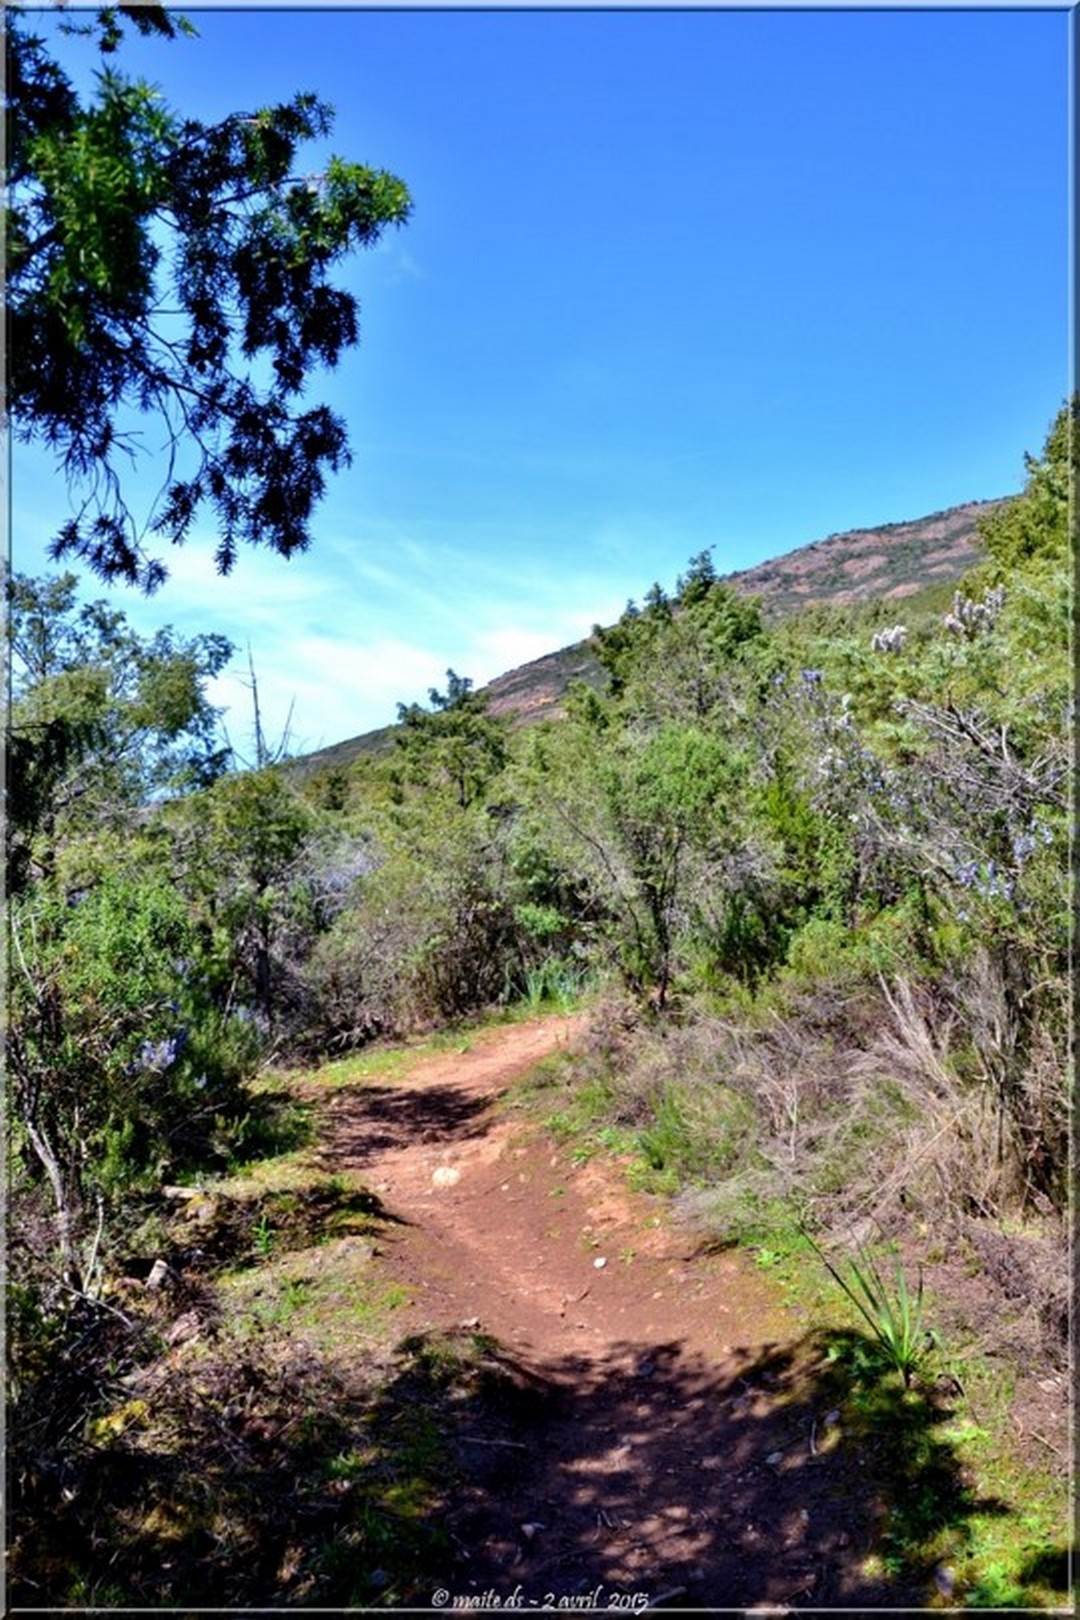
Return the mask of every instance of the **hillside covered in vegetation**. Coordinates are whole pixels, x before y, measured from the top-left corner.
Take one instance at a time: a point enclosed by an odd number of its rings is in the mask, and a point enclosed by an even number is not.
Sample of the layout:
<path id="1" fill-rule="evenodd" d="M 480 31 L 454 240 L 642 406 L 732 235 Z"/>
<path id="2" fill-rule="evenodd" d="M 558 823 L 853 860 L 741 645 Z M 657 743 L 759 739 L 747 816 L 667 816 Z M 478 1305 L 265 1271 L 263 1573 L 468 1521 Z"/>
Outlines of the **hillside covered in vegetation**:
<path id="1" fill-rule="evenodd" d="M 290 1143 L 297 1121 L 264 1084 L 273 1065 L 309 1065 L 501 1009 L 579 1001 L 593 1013 L 593 1039 L 559 1071 L 557 1130 L 632 1159 L 638 1176 L 706 1240 L 773 1254 L 888 1242 L 943 1295 L 942 1334 L 971 1332 L 945 1308 L 963 1273 L 997 1290 L 993 1353 L 1061 1368 L 1067 1353 L 1069 630 L 1069 508 L 1077 410 L 1061 410 L 1018 498 L 975 512 L 982 548 L 957 585 L 932 569 L 907 592 L 794 607 L 790 569 L 772 567 L 784 614 L 717 576 L 708 552 L 593 638 L 597 674 L 576 667 L 560 717 L 519 728 L 456 673 L 427 706 L 405 706 L 389 745 L 369 756 L 237 772 L 223 754 L 203 686 L 229 652 L 216 638 L 135 637 L 119 612 L 76 601 L 71 580 L 14 580 L 8 605 L 14 674 L 8 814 L 11 1459 L 14 1577 L 21 1602 L 83 1602 L 103 1578 L 82 1505 L 104 1500 L 89 1484 L 133 1439 L 114 1413 L 123 1379 L 157 1348 L 151 1294 L 132 1287 L 163 1254 L 175 1270 L 202 1263 L 168 1234 L 182 1192 Z M 322 1602 L 347 1602 L 356 1588 L 326 1564 L 311 1590 Z M 34 1538 L 40 1524 L 74 1524 L 72 1563 Z M 182 1569 L 165 1595 L 190 1600 Z M 908 537 L 874 532 L 882 553 Z M 100 1522 L 102 1545 L 125 1531 Z M 945 526 L 942 557 L 961 541 Z"/>

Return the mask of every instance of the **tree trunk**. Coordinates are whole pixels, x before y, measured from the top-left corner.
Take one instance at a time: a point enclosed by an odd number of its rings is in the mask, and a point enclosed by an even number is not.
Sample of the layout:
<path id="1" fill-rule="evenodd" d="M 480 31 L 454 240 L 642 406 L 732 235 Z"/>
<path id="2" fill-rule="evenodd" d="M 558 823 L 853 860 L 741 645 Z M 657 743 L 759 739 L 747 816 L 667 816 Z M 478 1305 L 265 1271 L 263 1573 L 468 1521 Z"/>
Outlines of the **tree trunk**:
<path id="1" fill-rule="evenodd" d="M 66 1193 L 60 1168 L 51 1144 L 32 1119 L 25 1119 L 24 1123 L 31 1143 L 48 1179 L 54 1199 L 57 1237 L 64 1282 L 79 1292 L 82 1288 L 82 1280 L 76 1258 L 73 1231 L 73 1219 L 70 1203 Z"/>

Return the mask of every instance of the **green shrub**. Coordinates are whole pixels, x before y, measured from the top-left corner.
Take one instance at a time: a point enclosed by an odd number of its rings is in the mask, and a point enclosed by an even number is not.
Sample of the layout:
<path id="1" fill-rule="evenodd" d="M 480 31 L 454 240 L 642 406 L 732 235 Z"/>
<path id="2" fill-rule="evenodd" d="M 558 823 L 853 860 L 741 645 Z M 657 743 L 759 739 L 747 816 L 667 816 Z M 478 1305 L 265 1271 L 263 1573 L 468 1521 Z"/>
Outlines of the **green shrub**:
<path id="1" fill-rule="evenodd" d="M 112 872 L 86 893 L 71 898 L 42 884 L 15 902 L 10 913 L 13 965 L 9 1002 L 8 1053 L 18 1170 L 28 1183 L 44 1180 L 55 1206 L 58 1239 L 68 1276 L 78 1272 L 74 1250 L 81 1224 L 102 1199 L 114 1206 L 130 1193 L 214 1156 L 216 1121 L 238 1118 L 247 1106 L 243 1084 L 253 1071 L 259 1046 L 254 1030 L 215 1008 L 201 964 L 202 938 L 173 887 L 152 870 L 145 873 Z"/>

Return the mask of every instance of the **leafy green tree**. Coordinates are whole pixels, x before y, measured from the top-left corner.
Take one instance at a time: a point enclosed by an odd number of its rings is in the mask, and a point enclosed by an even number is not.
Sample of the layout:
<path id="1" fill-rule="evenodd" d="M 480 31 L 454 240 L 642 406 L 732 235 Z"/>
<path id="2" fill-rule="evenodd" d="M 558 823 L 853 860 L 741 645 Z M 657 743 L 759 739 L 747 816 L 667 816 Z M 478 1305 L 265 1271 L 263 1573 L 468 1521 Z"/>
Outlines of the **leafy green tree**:
<path id="1" fill-rule="evenodd" d="M 1070 536 L 1070 499 L 1080 467 L 1080 394 L 1076 394 L 1060 409 L 1051 426 L 1041 457 L 1025 454 L 1026 480 L 1022 496 L 1001 506 L 980 521 L 979 527 L 987 546 L 991 571 L 1006 579 L 1012 570 L 1029 562 L 1048 561 L 1060 567 L 1067 560 Z"/>
<path id="2" fill-rule="evenodd" d="M 238 1004 L 253 1010 L 266 1030 L 272 1027 L 279 1014 L 289 955 L 297 932 L 305 937 L 314 931 L 311 894 L 304 859 L 317 822 L 313 812 L 276 766 L 226 776 L 206 792 L 172 808 L 166 819 L 175 880 L 213 945 L 218 992 L 227 1005 Z"/>
<path id="3" fill-rule="evenodd" d="M 8 402 L 17 436 L 57 451 L 78 507 L 54 541 L 54 555 L 80 555 L 103 579 L 121 578 L 152 591 L 167 577 L 163 561 L 147 552 L 148 537 L 181 544 L 203 506 L 212 510 L 218 530 L 217 567 L 227 574 L 244 542 L 288 555 L 309 545 L 311 514 L 330 472 L 349 461 L 345 425 L 327 406 L 309 402 L 312 377 L 359 340 L 357 300 L 329 279 L 334 268 L 354 249 L 375 244 L 386 227 L 406 221 L 411 203 L 404 183 L 390 174 L 332 156 L 318 175 L 298 172 L 299 149 L 331 131 L 333 111 L 313 94 L 205 123 L 172 110 L 153 87 L 110 66 L 127 24 L 171 39 L 194 30 L 155 4 L 107 8 L 92 22 L 67 29 L 95 33 L 103 64 L 91 93 L 82 96 L 44 39 L 18 10 L 7 11 L 7 177 Z M 163 424 L 169 446 L 166 476 L 148 514 L 133 512 L 118 465 L 140 459 L 139 423 L 147 413 Z"/>
<path id="4" fill-rule="evenodd" d="M 350 900 L 313 945 L 306 975 L 314 997 L 313 1015 L 327 1045 L 357 1045 L 379 1033 L 400 1032 L 457 1018 L 512 997 L 524 984 L 523 927 L 514 903 L 521 890 L 512 863 L 512 833 L 506 820 L 489 817 L 479 805 L 465 810 L 432 793 L 413 804 L 397 826 L 390 817 L 379 842 L 378 860 L 355 886 Z"/>
<path id="5" fill-rule="evenodd" d="M 577 912 L 592 933 L 605 940 L 612 960 L 630 989 L 662 1009 L 685 957 L 710 884 L 717 879 L 737 821 L 731 813 L 742 766 L 718 737 L 698 727 L 673 722 L 650 732 L 628 726 L 598 731 L 587 722 L 571 720 L 532 741 L 530 766 L 522 774 L 530 800 L 527 816 L 536 845 L 556 850 L 565 873 L 560 886 L 575 893 Z"/>
<path id="6" fill-rule="evenodd" d="M 708 551 L 691 558 L 686 575 L 679 578 L 675 598 L 669 598 L 657 584 L 650 589 L 641 610 L 632 602 L 614 626 L 594 629 L 594 646 L 608 677 L 608 693 L 644 719 L 697 721 L 720 710 L 741 710 L 746 673 L 752 654 L 760 654 L 767 640 L 758 602 L 743 596 L 717 578 Z"/>
<path id="7" fill-rule="evenodd" d="M 405 779 L 426 787 L 440 783 L 449 787 L 459 808 L 465 809 L 483 795 L 492 779 L 503 769 L 507 758 L 507 723 L 489 714 L 487 694 L 474 692 L 472 681 L 447 670 L 447 691 L 429 690 L 430 710 L 418 704 L 398 705 L 399 732 L 396 740 L 405 760 Z"/>
<path id="8" fill-rule="evenodd" d="M 207 700 L 204 683 L 224 666 L 233 651 L 227 639 L 213 634 L 184 639 L 167 627 L 144 639 L 131 628 L 124 614 L 101 601 L 78 605 L 74 575 L 37 580 L 13 575 L 7 589 L 11 684 L 6 795 L 9 887 L 18 891 L 37 873 L 51 871 L 60 846 L 74 837 L 126 824 L 133 811 L 161 794 L 173 794 L 208 784 L 223 772 L 229 760 L 218 733 L 219 712 Z"/>
<path id="9" fill-rule="evenodd" d="M 604 772 L 603 793 L 615 846 L 625 863 L 632 884 L 627 911 L 633 920 L 633 947 L 629 960 L 633 977 L 643 989 L 653 982 L 658 1008 L 664 1008 L 675 967 L 679 922 L 687 903 L 685 880 L 689 851 L 708 829 L 729 772 L 724 752 L 717 739 L 691 729 L 667 727 L 639 745 L 632 735 Z"/>
<path id="10" fill-rule="evenodd" d="M 606 673 L 609 693 L 613 696 L 620 696 L 630 675 L 645 660 L 666 627 L 671 623 L 672 614 L 671 603 L 657 582 L 647 594 L 644 609 L 631 599 L 615 624 L 608 627 L 593 625 L 592 640 L 599 660 Z"/>
<path id="11" fill-rule="evenodd" d="M 99 1203 L 98 1238 L 103 1231 L 105 1203 L 206 1148 L 213 1120 L 238 1102 L 237 1083 L 252 1053 L 240 1061 L 215 996 L 208 962 L 189 910 L 155 855 L 155 801 L 202 787 L 219 777 L 229 761 L 204 684 L 231 655 L 228 641 L 213 635 L 183 640 L 168 628 L 144 639 L 106 602 L 77 603 L 73 575 L 35 581 L 16 574 L 7 584 L 10 695 L 6 797 L 9 883 L 7 1049 L 13 1107 L 10 1122 L 19 1178 L 44 1177 L 54 1208 L 61 1269 L 69 1287 L 84 1287 L 98 1246 L 80 1255 L 89 1206 Z"/>

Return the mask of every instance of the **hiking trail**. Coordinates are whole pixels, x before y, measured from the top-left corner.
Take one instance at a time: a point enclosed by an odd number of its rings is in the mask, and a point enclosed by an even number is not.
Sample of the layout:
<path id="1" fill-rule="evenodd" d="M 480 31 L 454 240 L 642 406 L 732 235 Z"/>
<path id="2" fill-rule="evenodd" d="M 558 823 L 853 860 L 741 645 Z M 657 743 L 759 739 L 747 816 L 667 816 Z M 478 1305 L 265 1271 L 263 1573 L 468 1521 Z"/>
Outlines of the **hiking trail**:
<path id="1" fill-rule="evenodd" d="M 360 1173 L 392 1219 L 380 1242 L 380 1265 L 412 1299 L 401 1318 L 410 1333 L 484 1334 L 500 1392 L 456 1447 L 465 1487 L 448 1509 L 447 1523 L 459 1565 L 431 1601 L 485 1600 L 520 1607 L 745 1607 L 751 1605 L 893 1603 L 858 1567 L 874 1539 L 875 1496 L 860 1459 L 847 1454 L 829 1382 L 807 1379 L 807 1327 L 739 1251 L 711 1246 L 675 1220 L 667 1200 L 629 1190 L 616 1160 L 584 1159 L 498 1104 L 508 1088 L 539 1062 L 584 1036 L 587 1019 L 545 1017 L 481 1033 L 468 1049 L 424 1058 L 402 1079 L 376 1077 L 322 1098 L 321 1156 L 326 1168 Z"/>

